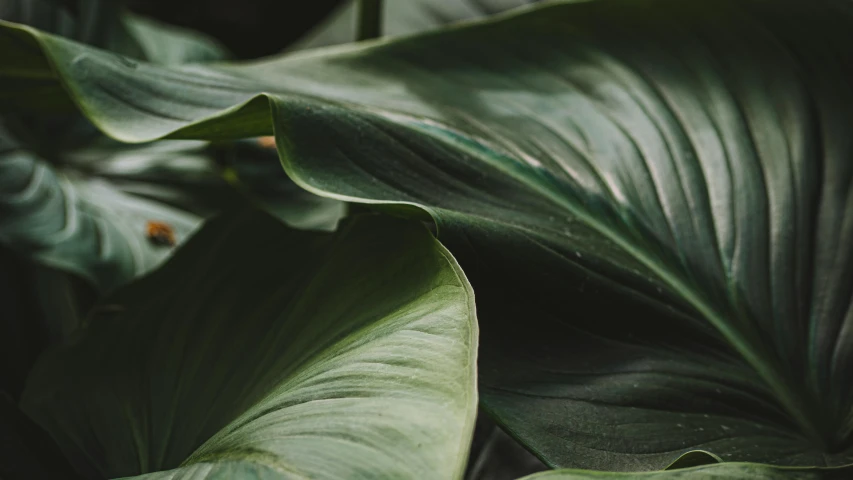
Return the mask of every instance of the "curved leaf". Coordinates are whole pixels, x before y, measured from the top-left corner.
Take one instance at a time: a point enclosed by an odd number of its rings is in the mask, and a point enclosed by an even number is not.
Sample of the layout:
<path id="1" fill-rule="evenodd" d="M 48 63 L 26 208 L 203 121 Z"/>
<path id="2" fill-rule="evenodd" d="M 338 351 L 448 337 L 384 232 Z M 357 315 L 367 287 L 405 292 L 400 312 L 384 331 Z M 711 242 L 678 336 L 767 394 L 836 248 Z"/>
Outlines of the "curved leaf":
<path id="1" fill-rule="evenodd" d="M 853 472 L 853 467 L 829 468 L 805 468 L 777 467 L 766 465 L 746 463 L 722 463 L 724 464 L 707 465 L 684 469 L 642 473 L 617 473 L 574 470 L 557 470 L 524 477 L 524 480 L 589 480 L 600 479 L 627 480 L 640 479 L 659 480 L 682 479 L 723 480 L 727 479 L 738 480 L 764 480 L 768 479 L 789 480 L 842 480 L 850 477 Z"/>
<path id="2" fill-rule="evenodd" d="M 333 231 L 341 219 L 347 215 L 347 204 L 337 200 L 312 194 L 295 184 L 281 168 L 274 142 L 269 146 L 267 137 L 262 139 L 214 144 L 215 155 L 224 166 L 223 176 L 240 192 L 256 204 L 294 228 Z"/>
<path id="3" fill-rule="evenodd" d="M 687 468 L 711 464 L 721 463 L 720 457 L 709 452 L 700 450 L 694 450 L 683 454 L 667 467 L 665 470 L 670 470 Z"/>
<path id="4" fill-rule="evenodd" d="M 828 1 L 806 6 L 798 2 L 728 1 L 710 4 L 669 0 L 614 1 L 557 4 L 508 18 L 408 39 L 310 52 L 249 64 L 167 69 L 126 61 L 21 27 L 7 26 L 3 34 L 42 48 L 74 100 L 104 131 L 127 141 L 142 141 L 164 136 L 210 138 L 275 133 L 285 169 L 296 182 L 323 195 L 386 206 L 407 214 L 426 211 L 436 220 L 442 240 L 457 255 L 477 288 L 484 325 L 481 382 L 483 405 L 509 430 L 550 465 L 626 470 L 660 469 L 688 450 L 704 449 L 724 459 L 794 465 L 841 465 L 853 461 L 853 391 L 849 380 L 853 367 L 853 250 L 852 145 L 845 130 L 853 119 L 853 65 L 849 11 Z"/>
<path id="5" fill-rule="evenodd" d="M 88 178 L 102 179 L 121 192 L 161 203 L 207 217 L 247 201 L 255 202 L 291 226 L 303 229 L 332 231 L 346 212 L 345 203 L 311 194 L 295 185 L 281 169 L 274 151 L 238 144 L 217 145 L 214 149 L 205 142 L 187 141 L 161 141 L 138 146 L 122 144 L 103 138 L 89 143 L 82 148 L 64 153 L 62 160 L 63 165 Z"/>
<path id="6" fill-rule="evenodd" d="M 152 221 L 164 223 L 174 230 L 176 239 L 184 240 L 201 223 L 201 217 L 161 204 L 121 193 L 103 181 L 63 175 L 30 153 L 6 143 L 7 150 L 0 150 L 0 241 L 22 254 L 32 257 L 45 264 L 78 274 L 91 282 L 100 291 L 107 291 L 153 268 L 171 252 L 171 246 L 153 243 L 146 236 L 147 223 Z"/>
<path id="7" fill-rule="evenodd" d="M 5 149 L 0 155 L 0 242 L 45 264 L 76 273 L 90 281 L 104 293 L 157 266 L 171 251 L 170 246 L 153 242 L 145 236 L 148 222 L 166 223 L 174 230 L 176 243 L 185 240 L 205 217 L 249 200 L 260 204 L 290 225 L 306 229 L 333 230 L 346 211 L 344 203 L 311 194 L 294 185 L 281 170 L 274 156 L 250 161 L 249 155 L 242 151 L 234 153 L 248 167 L 239 169 L 241 184 L 238 189 L 224 178 L 224 171 L 205 142 L 165 141 L 142 145 L 126 145 L 107 139 L 87 140 L 81 147 L 64 151 L 50 163 L 21 148 L 8 134 L 0 139 Z"/>
<path id="8" fill-rule="evenodd" d="M 165 266 L 107 298 L 92 324 L 69 346 L 46 353 L 35 367 L 21 401 L 22 408 L 54 437 L 80 473 L 95 479 L 172 470 L 143 478 L 254 478 L 325 478 L 452 478 L 462 474 L 472 433 L 476 406 L 475 374 L 477 331 L 472 292 L 455 261 L 421 225 L 376 217 L 358 218 L 334 235 L 289 230 L 271 217 L 255 212 L 237 212 L 209 222 Z"/>

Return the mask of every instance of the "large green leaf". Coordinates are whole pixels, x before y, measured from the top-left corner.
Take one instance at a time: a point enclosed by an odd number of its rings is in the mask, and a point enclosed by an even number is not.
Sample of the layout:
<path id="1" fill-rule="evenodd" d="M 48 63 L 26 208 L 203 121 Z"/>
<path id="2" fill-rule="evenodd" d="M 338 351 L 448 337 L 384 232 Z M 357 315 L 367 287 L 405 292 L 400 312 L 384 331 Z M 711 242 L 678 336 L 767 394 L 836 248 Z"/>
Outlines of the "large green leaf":
<path id="1" fill-rule="evenodd" d="M 131 284 L 104 301 L 99 314 L 72 344 L 43 354 L 30 378 L 21 401 L 22 408 L 54 437 L 79 472 L 91 478 L 137 475 L 172 469 L 147 478 L 454 478 L 464 469 L 477 404 L 475 382 L 477 331 L 472 292 L 456 262 L 422 225 L 374 216 L 356 218 L 335 235 L 290 230 L 264 213 L 238 212 L 211 221 L 159 270 Z"/>
<path id="2" fill-rule="evenodd" d="M 728 460 L 797 465 L 837 465 L 853 462 L 853 393 L 851 389 L 853 304 L 853 146 L 846 131 L 853 118 L 851 12 L 835 3 L 740 1 L 604 0 L 548 6 L 512 17 L 413 38 L 310 52 L 249 64 L 167 69 L 126 60 L 22 27 L 7 25 L 1 38 L 39 47 L 78 106 L 107 133 L 128 141 L 144 141 L 162 136 L 210 138 L 276 133 L 284 167 L 296 182 L 320 194 L 375 204 L 406 214 L 431 214 L 442 240 L 462 262 L 477 291 L 483 327 L 480 376 L 483 405 L 514 435 L 551 465 L 622 470 L 660 469 L 688 450 L 703 449 Z M 16 55 L 5 54 L 14 70 Z"/>
<path id="3" fill-rule="evenodd" d="M 506 10 L 536 3 L 539 0 L 481 0 L 473 2 L 454 0 L 410 0 L 406 1 L 382 1 L 382 34 L 390 36 L 406 35 L 434 29 L 446 25 L 496 14 Z M 292 50 L 298 50 L 354 42 L 357 37 L 356 33 L 359 11 L 359 0 L 349 0 L 339 7 L 326 20 L 288 48 Z"/>
<path id="4" fill-rule="evenodd" d="M 619 473 L 572 470 L 558 470 L 532 475 L 522 480 L 627 480 L 668 480 L 672 479 L 697 480 L 844 480 L 853 475 L 853 468 L 849 467 L 833 468 L 817 468 L 775 467 L 766 465 L 747 463 L 725 463 L 721 464 L 702 466 L 684 469 L 642 473 Z"/>

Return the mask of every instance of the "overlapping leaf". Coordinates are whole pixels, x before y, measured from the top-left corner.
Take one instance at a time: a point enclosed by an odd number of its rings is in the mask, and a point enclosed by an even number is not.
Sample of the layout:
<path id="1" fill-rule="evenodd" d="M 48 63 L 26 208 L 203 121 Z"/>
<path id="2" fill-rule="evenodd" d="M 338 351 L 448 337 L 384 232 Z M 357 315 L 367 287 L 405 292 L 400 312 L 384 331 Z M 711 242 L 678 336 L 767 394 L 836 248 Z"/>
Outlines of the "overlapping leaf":
<path id="1" fill-rule="evenodd" d="M 703 449 L 730 460 L 800 465 L 837 465 L 851 462 L 853 342 L 853 249 L 853 147 L 846 132 L 853 116 L 850 14 L 831 3 L 736 1 L 702 3 L 665 0 L 603 1 L 554 5 L 509 18 L 403 40 L 299 54 L 252 64 L 167 69 L 122 59 L 18 26 L 5 26 L 3 37 L 40 49 L 72 99 L 100 127 L 117 138 L 136 142 L 164 136 L 210 138 L 276 133 L 285 170 L 302 186 L 328 196 L 388 206 L 404 213 L 428 212 L 438 224 L 440 237 L 460 259 L 478 291 L 483 330 L 481 383 L 483 404 L 516 436 L 551 465 L 626 470 L 660 469 L 686 450 Z"/>
<path id="2" fill-rule="evenodd" d="M 174 230 L 176 238 L 185 239 L 200 223 L 201 217 L 163 204 L 124 194 L 102 181 L 57 172 L 41 159 L 13 144 L 6 144 L 7 149 L 0 154 L 0 240 L 13 248 L 46 264 L 81 275 L 102 291 L 107 291 L 145 272 L 161 262 L 172 251 L 168 245 L 159 245 L 146 239 L 146 227 L 149 221 L 164 222 Z"/>
<path id="3" fill-rule="evenodd" d="M 23 410 L 49 432 L 78 471 L 89 479 L 136 475 L 146 478 L 455 478 L 464 468 L 476 410 L 475 370 L 477 331 L 472 292 L 454 259 L 420 224 L 372 216 L 357 218 L 336 234 L 292 231 L 264 213 L 238 211 L 209 222 L 160 269 L 118 291 L 95 310 L 95 319 L 71 344 L 46 353 L 35 367 L 21 401 Z"/>
<path id="4" fill-rule="evenodd" d="M 240 194 L 223 176 L 224 172 L 204 142 L 162 142 L 141 146 L 129 146 L 101 137 L 88 121 L 73 112 L 69 116 L 49 107 L 32 109 L 33 103 L 21 103 L 20 87 L 40 94 L 55 80 L 50 74 L 35 79 L 28 74 L 41 63 L 16 67 L 14 63 L 3 66 L 3 114 L 0 137 L 0 239 L 18 252 L 86 278 L 104 293 L 157 266 L 170 252 L 170 246 L 150 242 L 145 233 L 149 222 L 163 223 L 173 230 L 176 242 L 184 241 L 206 216 L 245 200 L 251 193 Z M 166 66 L 223 59 L 228 55 L 211 39 L 122 12 L 114 3 L 104 6 L 99 1 L 83 2 L 75 17 L 56 2 L 38 0 L 31 2 L 4 2 L 0 17 L 29 23 L 124 54 Z M 272 174 L 265 172 L 241 171 L 240 180 L 247 191 L 260 181 L 275 185 L 278 189 L 258 193 L 260 203 L 292 225 L 304 228 L 333 229 L 344 212 L 343 203 L 317 197 L 295 187 L 279 169 Z M 6 44 L 3 50 L 21 60 L 28 57 L 20 44 Z M 267 163 L 273 170 L 278 168 L 274 157 L 252 164 Z M 49 117 L 39 110 L 54 111 Z"/>

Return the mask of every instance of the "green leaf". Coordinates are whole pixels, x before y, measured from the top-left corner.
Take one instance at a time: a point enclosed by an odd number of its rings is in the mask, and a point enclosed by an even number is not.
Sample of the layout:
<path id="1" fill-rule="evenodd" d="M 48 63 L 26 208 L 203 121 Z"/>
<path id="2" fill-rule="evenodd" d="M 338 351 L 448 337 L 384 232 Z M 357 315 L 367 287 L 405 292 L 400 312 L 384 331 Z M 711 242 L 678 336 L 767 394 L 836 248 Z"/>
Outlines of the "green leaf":
<path id="1" fill-rule="evenodd" d="M 81 177 L 73 172 L 55 171 L 48 163 L 8 141 L 0 148 L 0 241 L 22 254 L 54 267 L 78 274 L 92 283 L 99 291 L 106 292 L 151 269 L 165 259 L 172 249 L 169 245 L 156 244 L 146 237 L 147 222 L 153 221 L 167 224 L 174 232 L 176 240 L 186 239 L 201 223 L 201 217 L 165 205 L 122 193 L 103 181 Z"/>
<path id="2" fill-rule="evenodd" d="M 47 265 L 75 273 L 87 279 L 101 292 L 106 292 L 155 267 L 170 253 L 172 247 L 154 242 L 145 236 L 149 222 L 165 223 L 174 230 L 177 244 L 189 237 L 203 218 L 248 200 L 263 206 L 290 225 L 300 228 L 332 231 L 347 211 L 342 202 L 313 195 L 294 185 L 281 170 L 274 154 L 252 160 L 244 150 L 233 152 L 230 161 L 245 160 L 238 172 L 242 182 L 237 188 L 224 178 L 226 172 L 215 159 L 216 155 L 205 142 L 165 141 L 141 145 L 126 145 L 104 138 L 82 141 L 82 146 L 60 152 L 49 162 L 20 147 L 7 135 L 5 141 L 6 150 L 0 156 L 0 242 Z"/>
<path id="3" fill-rule="evenodd" d="M 223 176 L 231 183 L 234 188 L 255 204 L 282 220 L 290 226 L 301 229 L 333 231 L 341 219 L 347 215 L 347 205 L 343 202 L 313 194 L 296 185 L 281 168 L 275 147 L 261 146 L 257 139 L 252 140 L 214 144 L 214 154 L 224 166 Z M 164 175 L 163 181 L 167 181 Z"/>
<path id="4" fill-rule="evenodd" d="M 720 457 L 710 452 L 699 450 L 694 450 L 683 454 L 668 466 L 667 466 L 665 470 L 670 470 L 687 468 L 711 464 L 721 463 Z"/>
<path id="5" fill-rule="evenodd" d="M 393 1 L 384 1 L 382 7 L 382 35 L 387 36 L 409 35 L 438 28 L 445 25 L 492 15 L 514 8 L 535 3 L 540 0 L 489 0 L 473 2 L 462 2 L 454 0 L 410 0 L 405 2 Z M 337 9 L 330 17 L 292 45 L 288 50 L 300 50 L 348 43 L 356 41 L 356 31 L 358 16 L 358 0 L 349 0 Z"/>
<path id="6" fill-rule="evenodd" d="M 101 137 L 86 119 L 76 114 L 52 116 L 21 114 L 20 109 L 8 108 L 19 115 L 6 115 L 0 127 L 13 131 L 15 138 L 7 131 L 0 132 L 0 168 L 4 180 L 0 182 L 0 210 L 5 216 L 0 223 L 0 239 L 21 253 L 35 257 L 46 264 L 77 273 L 93 283 L 101 291 L 108 291 L 157 265 L 171 249 L 150 243 L 144 233 L 149 221 L 164 222 L 176 230 L 176 240 L 184 241 L 202 218 L 244 201 L 251 192 L 239 192 L 223 178 L 223 172 L 204 142 L 164 142 L 132 147 Z M 99 0 L 83 1 L 74 15 L 56 1 L 5 2 L 0 17 L 30 23 L 71 37 L 163 65 L 219 60 L 228 56 L 217 44 L 204 36 L 122 12 L 113 1 L 103 6 Z M 264 191 L 257 201 L 291 225 L 302 228 L 332 230 L 346 211 L 342 202 L 319 198 L 293 186 L 272 158 L 267 161 L 275 171 L 273 175 L 266 174 L 265 182 L 276 185 L 276 191 Z M 17 106 L 20 98 L 16 85 L 40 94 L 58 81 L 52 73 L 33 78 L 28 74 L 46 65 L 39 61 L 31 65 L 6 65 L 3 81 L 12 82 L 0 96 Z M 134 50 L 114 38 L 132 39 Z M 249 190 L 255 184 L 251 175 L 245 175 Z M 21 45 L 14 42 L 5 46 L 16 52 Z M 26 61 L 26 52 L 17 59 Z"/>
<path id="7" fill-rule="evenodd" d="M 623 473 L 574 470 L 559 470 L 541 473 L 525 477 L 523 480 L 589 480 L 600 479 L 627 480 L 640 479 L 659 480 L 682 479 L 721 480 L 725 479 L 740 480 L 764 480 L 768 479 L 789 480 L 842 480 L 850 477 L 853 472 L 853 467 L 827 468 L 815 468 L 777 467 L 751 463 L 724 463 L 720 464 L 700 466 L 686 469 L 639 473 Z"/>
<path id="8" fill-rule="evenodd" d="M 79 472 L 91 478 L 137 475 L 172 469 L 145 478 L 458 478 L 464 468 L 477 405 L 475 382 L 477 331 L 472 291 L 451 255 L 421 225 L 374 216 L 355 219 L 334 235 L 290 230 L 269 216 L 255 212 L 238 212 L 211 221 L 163 267 L 119 291 L 103 303 L 101 313 L 72 344 L 44 354 L 31 375 L 21 401 L 22 409 L 53 436 Z"/>
<path id="9" fill-rule="evenodd" d="M 841 465 L 853 462 L 853 349 L 849 334 L 853 321 L 853 194 L 853 146 L 846 133 L 853 116 L 850 10 L 834 3 L 739 1 L 612 0 L 554 4 L 515 16 L 417 37 L 303 53 L 247 64 L 167 69 L 122 59 L 25 28 L 7 25 L 3 36 L 40 48 L 60 75 L 70 96 L 103 131 L 130 142 L 160 138 L 224 138 L 275 133 L 284 168 L 297 183 L 318 194 L 390 208 L 399 214 L 431 214 L 442 240 L 461 261 L 477 290 L 483 327 L 480 382 L 483 405 L 510 432 L 550 465 L 619 470 L 658 470 L 690 450 L 706 450 L 726 460 L 791 465 Z"/>
<path id="10" fill-rule="evenodd" d="M 123 144 L 104 138 L 99 138 L 76 150 L 67 152 L 60 158 L 63 165 L 88 178 L 102 179 L 121 192 L 154 201 L 204 216 L 208 216 L 248 201 L 256 203 L 291 226 L 304 229 L 332 231 L 346 212 L 344 203 L 311 194 L 295 185 L 282 170 L 274 151 L 252 146 L 254 142 L 209 146 L 206 142 L 188 141 L 161 141 L 138 146 Z"/>

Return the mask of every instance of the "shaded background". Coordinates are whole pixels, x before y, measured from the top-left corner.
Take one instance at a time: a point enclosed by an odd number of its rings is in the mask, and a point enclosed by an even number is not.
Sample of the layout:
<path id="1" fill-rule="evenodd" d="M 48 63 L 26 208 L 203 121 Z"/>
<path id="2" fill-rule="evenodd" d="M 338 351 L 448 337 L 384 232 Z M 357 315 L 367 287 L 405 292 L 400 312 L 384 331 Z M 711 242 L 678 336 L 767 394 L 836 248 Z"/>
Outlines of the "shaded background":
<path id="1" fill-rule="evenodd" d="M 269 55 L 278 52 L 305 34 L 315 25 L 332 13 L 335 7 L 345 2 L 341 0 L 313 0 L 309 2 L 291 2 L 279 0 L 131 0 L 127 2 L 133 11 L 171 23 L 207 33 L 220 41 L 239 58 L 251 58 Z"/>

